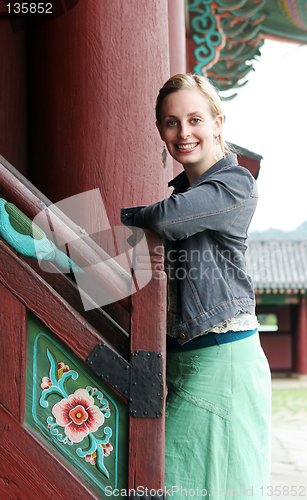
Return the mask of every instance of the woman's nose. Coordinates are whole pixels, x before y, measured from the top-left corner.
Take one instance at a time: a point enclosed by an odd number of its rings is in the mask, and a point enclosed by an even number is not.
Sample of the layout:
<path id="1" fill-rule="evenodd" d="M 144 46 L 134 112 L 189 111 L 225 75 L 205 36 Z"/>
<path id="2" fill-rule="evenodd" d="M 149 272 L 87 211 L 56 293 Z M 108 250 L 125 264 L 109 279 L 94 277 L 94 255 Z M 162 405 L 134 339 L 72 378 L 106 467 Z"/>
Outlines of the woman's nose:
<path id="1" fill-rule="evenodd" d="M 180 131 L 180 136 L 182 139 L 186 139 L 191 135 L 190 133 L 189 126 L 186 124 L 181 124 Z"/>

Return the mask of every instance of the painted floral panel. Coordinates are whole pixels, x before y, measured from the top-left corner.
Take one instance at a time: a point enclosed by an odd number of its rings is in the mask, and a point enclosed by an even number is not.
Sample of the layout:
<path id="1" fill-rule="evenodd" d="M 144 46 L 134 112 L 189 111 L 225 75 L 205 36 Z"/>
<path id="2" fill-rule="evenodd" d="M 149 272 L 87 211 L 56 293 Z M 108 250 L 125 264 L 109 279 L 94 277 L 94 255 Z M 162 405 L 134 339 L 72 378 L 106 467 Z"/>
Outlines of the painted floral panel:
<path id="1" fill-rule="evenodd" d="M 26 424 L 74 470 L 97 493 L 105 492 L 106 487 L 127 488 L 127 452 L 128 430 L 128 414 L 126 405 L 101 379 L 97 378 L 85 364 L 81 361 L 42 323 L 29 312 L 28 323 L 26 414 Z"/>

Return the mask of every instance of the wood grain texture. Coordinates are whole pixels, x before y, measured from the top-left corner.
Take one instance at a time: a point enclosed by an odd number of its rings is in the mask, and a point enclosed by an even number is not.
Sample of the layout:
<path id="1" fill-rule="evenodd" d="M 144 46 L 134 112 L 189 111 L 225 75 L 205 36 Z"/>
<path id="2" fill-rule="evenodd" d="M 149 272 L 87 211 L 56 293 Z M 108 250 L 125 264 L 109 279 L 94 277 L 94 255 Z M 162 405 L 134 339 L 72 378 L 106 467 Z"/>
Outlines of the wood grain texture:
<path id="1" fill-rule="evenodd" d="M 37 439 L 32 433 L 25 428 L 0 404 L 0 498 L 4 500 L 65 500 L 79 498 L 86 500 L 99 499 L 63 462 L 41 443 Z"/>
<path id="2" fill-rule="evenodd" d="M 23 421 L 24 415 L 25 381 L 26 363 L 26 310 L 23 304 L 2 284 L 0 284 L 0 368 L 0 401 L 19 421 Z"/>
<path id="3" fill-rule="evenodd" d="M 99 188 L 108 211 L 108 216 L 112 227 L 120 225 L 120 207 L 141 204 L 148 204 L 163 198 L 167 191 L 167 183 L 172 176 L 171 161 L 164 170 L 161 160 L 162 143 L 155 125 L 154 105 L 158 92 L 169 75 L 168 17 L 166 0 L 124 2 L 120 0 L 87 0 L 79 3 L 68 15 L 62 16 L 54 22 L 39 26 L 29 34 L 29 69 L 31 74 L 30 101 L 31 117 L 30 160 L 32 172 L 31 180 L 52 200 L 57 201 L 90 189 Z"/>
<path id="4" fill-rule="evenodd" d="M 69 304 L 112 345 L 116 348 L 128 337 L 128 333 L 117 326 L 117 322 L 113 321 L 108 316 L 102 308 L 96 308 L 91 310 L 85 311 L 83 305 L 78 288 L 73 281 L 63 274 L 57 272 L 46 272 L 42 270 L 36 260 L 23 257 L 22 259 L 58 293 Z M 130 315 L 125 310 L 125 316 L 128 316 L 125 322 L 125 326 L 130 330 Z M 50 263 L 50 271 L 52 271 L 53 265 L 54 264 Z M 118 308 L 123 309 L 120 305 Z M 112 315 L 116 317 L 116 313 Z"/>
<path id="5" fill-rule="evenodd" d="M 154 232 L 146 232 L 149 247 L 151 252 L 152 268 L 152 278 L 148 285 L 132 296 L 131 331 L 131 352 L 140 349 L 161 353 L 163 365 L 162 371 L 163 381 L 165 381 L 166 357 L 166 276 L 163 269 L 163 248 L 161 239 Z M 145 487 L 152 489 L 164 488 L 165 422 L 165 410 L 163 415 L 155 419 L 130 417 L 129 458 L 129 488 Z M 164 382 L 164 398 L 166 392 Z"/>
<path id="6" fill-rule="evenodd" d="M 2 76 L 0 88 L 0 153 L 15 165 L 17 169 L 25 174 L 27 167 L 27 83 L 26 68 L 27 64 L 26 43 L 26 31 L 14 33 L 11 26 L 10 19 L 6 14 L 5 4 L 3 0 L 0 1 L 0 50 L 1 70 Z"/>
<path id="7" fill-rule="evenodd" d="M 39 318 L 84 362 L 97 344 L 102 342 L 102 337 L 61 297 L 39 276 L 25 263 L 18 258 L 1 240 L 0 242 L 0 257 L 2 264 L 0 268 L 0 280 L 12 293 L 21 303 L 27 307 Z M 104 342 L 113 348 L 105 339 Z"/>

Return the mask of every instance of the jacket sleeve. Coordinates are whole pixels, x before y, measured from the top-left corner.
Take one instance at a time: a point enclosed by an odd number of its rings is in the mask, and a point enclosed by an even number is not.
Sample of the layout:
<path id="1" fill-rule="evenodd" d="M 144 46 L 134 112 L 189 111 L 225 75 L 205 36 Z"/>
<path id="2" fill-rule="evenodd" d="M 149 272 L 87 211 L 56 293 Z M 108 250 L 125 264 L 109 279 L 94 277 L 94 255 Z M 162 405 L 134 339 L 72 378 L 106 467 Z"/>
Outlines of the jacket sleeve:
<path id="1" fill-rule="evenodd" d="M 257 198 L 257 192 L 254 180 L 248 171 L 242 175 L 217 175 L 207 180 L 195 188 L 189 188 L 186 192 L 172 195 L 168 198 L 147 207 L 134 207 L 121 210 L 121 219 L 124 225 L 151 228 L 163 237 L 169 240 L 174 240 L 186 238 L 196 233 L 208 229 L 228 233 L 237 216 L 243 212 L 251 198 Z M 243 226 L 248 225 L 251 217 L 250 210 L 246 210 L 246 225 L 244 220 L 241 221 Z M 256 200 L 252 201 L 252 213 L 256 205 Z"/>

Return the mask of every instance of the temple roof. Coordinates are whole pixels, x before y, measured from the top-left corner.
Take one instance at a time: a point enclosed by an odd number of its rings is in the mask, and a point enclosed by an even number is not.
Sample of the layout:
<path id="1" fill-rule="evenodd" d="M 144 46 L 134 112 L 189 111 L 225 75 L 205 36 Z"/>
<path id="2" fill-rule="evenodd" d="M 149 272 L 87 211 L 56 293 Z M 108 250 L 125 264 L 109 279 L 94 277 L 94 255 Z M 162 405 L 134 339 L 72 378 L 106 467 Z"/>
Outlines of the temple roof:
<path id="1" fill-rule="evenodd" d="M 272 241 L 268 240 L 248 239 L 248 249 L 246 253 L 247 265 L 248 272 L 252 278 L 256 293 L 304 293 L 307 289 L 307 239 L 301 240 L 276 240 Z"/>
<path id="2" fill-rule="evenodd" d="M 187 48 L 188 70 L 207 76 L 217 84 L 221 91 L 238 88 L 247 83 L 246 76 L 253 70 L 252 60 L 261 55 L 260 49 L 267 37 L 290 42 L 307 43 L 307 2 L 303 0 L 189 0 L 187 8 Z"/>

